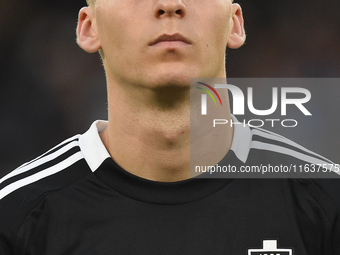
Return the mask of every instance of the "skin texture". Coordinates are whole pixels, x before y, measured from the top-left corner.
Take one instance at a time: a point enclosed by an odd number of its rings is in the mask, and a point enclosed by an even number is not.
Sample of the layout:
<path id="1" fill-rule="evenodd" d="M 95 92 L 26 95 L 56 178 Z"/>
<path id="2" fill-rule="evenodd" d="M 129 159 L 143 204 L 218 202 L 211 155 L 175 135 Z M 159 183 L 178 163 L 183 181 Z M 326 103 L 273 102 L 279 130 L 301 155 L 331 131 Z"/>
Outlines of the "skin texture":
<path id="1" fill-rule="evenodd" d="M 230 48 L 238 48 L 244 43 L 245 37 L 242 14 L 240 6 L 225 0 L 96 0 L 95 4 L 80 10 L 77 32 L 77 42 L 85 51 L 94 52 L 101 51 L 107 79 L 109 110 L 109 126 L 100 136 L 113 159 L 126 170 L 141 177 L 157 181 L 177 181 L 189 178 L 190 158 L 190 78 L 225 78 L 225 53 L 227 44 Z M 231 146 L 233 130 L 226 125 L 219 132 L 220 136 L 207 136 L 204 150 L 198 150 L 194 157 L 201 158 L 210 150 L 211 156 L 205 157 L 207 165 L 216 164 L 227 152 Z M 176 42 L 161 44 L 153 44 L 161 35 L 180 35 L 186 37 L 186 43 Z M 220 109 L 220 116 L 230 118 L 229 105 Z M 228 102 L 227 94 L 224 94 L 224 101 Z M 200 132 L 204 131 L 204 125 L 196 124 L 201 126 Z M 191 132 L 196 129 L 191 126 Z"/>
<path id="2" fill-rule="evenodd" d="M 97 1 L 94 0 L 88 0 L 86 1 L 88 5 L 96 4 L 94 3 Z M 230 1 L 233 2 L 233 0 Z"/>

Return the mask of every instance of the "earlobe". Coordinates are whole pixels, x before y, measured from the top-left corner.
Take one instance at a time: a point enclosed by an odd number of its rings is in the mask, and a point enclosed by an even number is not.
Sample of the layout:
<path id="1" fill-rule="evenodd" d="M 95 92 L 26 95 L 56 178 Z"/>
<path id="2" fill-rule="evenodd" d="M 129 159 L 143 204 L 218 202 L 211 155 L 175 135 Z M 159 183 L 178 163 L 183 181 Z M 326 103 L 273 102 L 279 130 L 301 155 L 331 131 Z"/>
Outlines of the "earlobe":
<path id="1" fill-rule="evenodd" d="M 234 49 L 241 47 L 244 43 L 246 38 L 246 36 L 244 28 L 244 23 L 241 6 L 237 4 L 232 4 L 232 18 L 231 23 L 230 32 L 228 40 L 228 47 Z"/>
<path id="2" fill-rule="evenodd" d="M 94 26 L 94 20 L 93 9 L 90 7 L 85 7 L 80 10 L 78 18 L 77 33 L 77 42 L 80 47 L 86 51 L 91 53 L 96 52 L 101 48 L 101 46 L 96 30 Z"/>

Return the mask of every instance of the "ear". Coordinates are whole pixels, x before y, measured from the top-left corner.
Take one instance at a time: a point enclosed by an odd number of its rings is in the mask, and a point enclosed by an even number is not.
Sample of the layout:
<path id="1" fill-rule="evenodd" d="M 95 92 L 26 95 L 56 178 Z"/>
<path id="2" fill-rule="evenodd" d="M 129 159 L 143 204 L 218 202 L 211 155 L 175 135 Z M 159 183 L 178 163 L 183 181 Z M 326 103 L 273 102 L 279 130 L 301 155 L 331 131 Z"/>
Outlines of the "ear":
<path id="1" fill-rule="evenodd" d="M 79 12 L 77 30 L 77 42 L 80 47 L 86 51 L 91 53 L 96 52 L 101 48 L 101 45 L 96 31 L 94 15 L 93 7 L 83 7 Z"/>
<path id="2" fill-rule="evenodd" d="M 235 49 L 240 47 L 244 44 L 246 37 L 244 27 L 244 23 L 241 6 L 237 4 L 232 4 L 232 17 L 231 21 L 230 32 L 227 46 L 230 48 Z"/>

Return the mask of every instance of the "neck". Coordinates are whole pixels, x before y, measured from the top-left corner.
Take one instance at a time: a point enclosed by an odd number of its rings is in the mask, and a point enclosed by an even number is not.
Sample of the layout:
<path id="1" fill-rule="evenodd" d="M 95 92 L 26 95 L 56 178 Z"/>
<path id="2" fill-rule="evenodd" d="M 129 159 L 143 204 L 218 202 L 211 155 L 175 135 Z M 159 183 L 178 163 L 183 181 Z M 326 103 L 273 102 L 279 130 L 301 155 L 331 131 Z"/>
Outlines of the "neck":
<path id="1" fill-rule="evenodd" d="M 195 165 L 204 165 L 209 166 L 218 163 L 226 154 L 231 146 L 233 131 L 228 125 L 221 125 L 215 133 L 210 132 L 214 117 L 210 117 L 211 121 L 204 119 L 204 124 L 199 121 L 190 121 L 190 87 L 168 86 L 160 88 L 148 88 L 139 86 L 119 85 L 108 81 L 109 123 L 107 129 L 100 134 L 102 141 L 113 159 L 125 170 L 140 177 L 151 180 L 165 182 L 172 182 L 191 178 L 190 171 L 195 161 Z M 219 118 L 231 119 L 229 108 L 221 108 Z M 192 139 L 199 136 L 201 139 Z"/>

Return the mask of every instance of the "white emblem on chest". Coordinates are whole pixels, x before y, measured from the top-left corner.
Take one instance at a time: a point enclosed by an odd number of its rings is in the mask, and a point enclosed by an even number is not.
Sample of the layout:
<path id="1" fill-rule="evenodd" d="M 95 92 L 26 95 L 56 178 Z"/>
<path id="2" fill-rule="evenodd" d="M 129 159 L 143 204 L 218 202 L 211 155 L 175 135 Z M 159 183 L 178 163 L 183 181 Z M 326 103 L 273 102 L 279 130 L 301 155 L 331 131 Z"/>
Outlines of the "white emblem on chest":
<path id="1" fill-rule="evenodd" d="M 248 251 L 248 255 L 293 255 L 293 251 L 292 249 L 278 248 L 277 247 L 277 240 L 264 240 L 263 243 L 263 248 L 261 249 L 249 249 Z"/>

